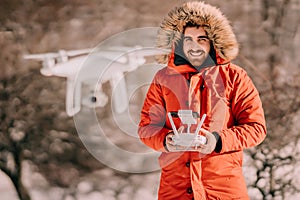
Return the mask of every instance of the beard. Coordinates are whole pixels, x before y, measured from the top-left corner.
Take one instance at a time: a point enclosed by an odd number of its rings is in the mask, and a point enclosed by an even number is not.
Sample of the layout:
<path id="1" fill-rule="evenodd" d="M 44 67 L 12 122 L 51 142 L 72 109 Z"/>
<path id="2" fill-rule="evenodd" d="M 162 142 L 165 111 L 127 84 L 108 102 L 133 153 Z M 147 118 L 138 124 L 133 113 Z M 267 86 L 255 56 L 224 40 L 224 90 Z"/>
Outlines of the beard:
<path id="1" fill-rule="evenodd" d="M 194 56 L 189 58 L 187 57 L 187 53 L 184 53 L 183 48 L 183 41 L 181 40 L 175 45 L 175 49 L 174 54 L 175 54 L 174 59 L 174 64 L 177 65 L 188 64 L 195 68 L 199 71 L 203 68 L 215 65 L 217 64 L 216 52 L 212 43 L 210 45 L 210 52 L 208 53 L 207 54 L 204 50 L 200 49 L 196 51 L 192 52 L 192 56 L 193 55 L 201 54 L 201 56 L 196 56 L 194 59 Z M 204 52 L 196 52 L 198 51 L 202 51 Z"/>
<path id="2" fill-rule="evenodd" d="M 193 51 L 195 50 L 190 50 L 185 53 L 185 56 L 189 62 L 189 63 L 195 67 L 197 66 L 201 66 L 207 58 L 208 57 L 208 53 L 204 52 L 206 51 L 201 50 Z"/>

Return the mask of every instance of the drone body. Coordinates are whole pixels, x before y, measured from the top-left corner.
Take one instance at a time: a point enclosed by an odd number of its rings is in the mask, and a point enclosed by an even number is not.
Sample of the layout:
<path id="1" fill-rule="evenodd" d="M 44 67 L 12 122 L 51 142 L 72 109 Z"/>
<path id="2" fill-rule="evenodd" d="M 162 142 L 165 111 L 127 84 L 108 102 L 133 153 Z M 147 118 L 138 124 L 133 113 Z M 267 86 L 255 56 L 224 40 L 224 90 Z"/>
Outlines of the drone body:
<path id="1" fill-rule="evenodd" d="M 66 97 L 66 111 L 69 116 L 73 116 L 80 111 L 82 105 L 89 107 L 104 107 L 108 102 L 108 96 L 102 91 L 102 84 L 106 82 L 110 83 L 113 92 L 118 95 L 113 95 L 112 103 L 114 110 L 118 113 L 124 112 L 127 108 L 129 102 L 126 87 L 126 81 L 124 77 L 124 73 L 136 70 L 139 67 L 146 63 L 145 56 L 154 56 L 160 54 L 165 54 L 169 52 L 161 49 L 147 48 L 142 48 L 138 46 L 133 47 L 108 47 L 105 49 L 86 49 L 70 51 L 61 50 L 57 53 L 33 54 L 24 56 L 25 59 L 33 59 L 42 61 L 41 75 L 64 77 L 67 79 Z M 82 85 L 88 85 L 90 92 L 87 96 L 82 97 Z"/>

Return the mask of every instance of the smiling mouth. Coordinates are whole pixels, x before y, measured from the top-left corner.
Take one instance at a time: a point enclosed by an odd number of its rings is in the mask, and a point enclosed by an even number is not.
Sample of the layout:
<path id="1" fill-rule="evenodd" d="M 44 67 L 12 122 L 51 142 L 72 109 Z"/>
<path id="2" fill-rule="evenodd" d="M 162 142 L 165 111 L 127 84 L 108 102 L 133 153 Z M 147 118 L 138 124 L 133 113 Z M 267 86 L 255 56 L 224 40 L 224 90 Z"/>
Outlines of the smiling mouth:
<path id="1" fill-rule="evenodd" d="M 201 51 L 195 51 L 191 50 L 188 52 L 191 56 L 195 57 L 200 56 L 205 53 L 203 52 L 205 51 L 199 50 Z"/>

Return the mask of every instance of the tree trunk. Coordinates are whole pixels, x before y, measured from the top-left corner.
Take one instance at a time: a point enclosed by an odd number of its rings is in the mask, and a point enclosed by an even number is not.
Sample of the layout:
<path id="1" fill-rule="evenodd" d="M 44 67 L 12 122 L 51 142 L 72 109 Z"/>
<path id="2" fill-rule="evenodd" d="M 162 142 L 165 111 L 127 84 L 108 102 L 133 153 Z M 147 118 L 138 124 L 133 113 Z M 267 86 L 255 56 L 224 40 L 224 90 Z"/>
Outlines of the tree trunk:
<path id="1" fill-rule="evenodd" d="M 15 177 L 11 177 L 12 180 L 15 188 L 17 192 L 18 196 L 20 199 L 21 200 L 31 200 L 30 196 L 25 186 L 22 184 L 21 180 L 22 179 L 18 176 Z"/>
<path id="2" fill-rule="evenodd" d="M 15 164 L 15 168 L 14 172 L 12 172 L 10 177 L 16 190 L 20 200 L 31 200 L 30 196 L 25 186 L 23 185 L 22 180 L 22 162 L 23 158 L 22 154 L 22 150 L 18 144 L 15 144 L 14 147 L 15 147 L 13 153 Z"/>

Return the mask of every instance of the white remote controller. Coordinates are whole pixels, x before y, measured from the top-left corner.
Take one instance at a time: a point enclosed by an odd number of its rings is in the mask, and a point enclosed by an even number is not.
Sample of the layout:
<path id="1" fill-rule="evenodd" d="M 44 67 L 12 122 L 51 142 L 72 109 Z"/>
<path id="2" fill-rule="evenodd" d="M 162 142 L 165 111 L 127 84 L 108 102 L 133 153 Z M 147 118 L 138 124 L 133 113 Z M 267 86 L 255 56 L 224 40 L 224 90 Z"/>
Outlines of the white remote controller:
<path id="1" fill-rule="evenodd" d="M 174 123 L 171 113 L 168 113 L 168 117 L 170 121 L 174 134 L 172 138 L 174 145 L 177 145 L 184 148 L 185 151 L 197 151 L 197 147 L 201 144 L 206 144 L 207 140 L 205 136 L 199 135 L 199 132 L 203 124 L 206 117 L 206 114 L 203 115 L 199 123 L 195 132 L 196 133 L 190 133 L 190 128 L 192 124 L 197 124 L 197 120 L 194 117 L 192 110 L 179 110 L 177 114 L 183 124 L 187 124 L 187 132 L 183 133 L 179 133 Z"/>
<path id="2" fill-rule="evenodd" d="M 201 135 L 197 135 L 189 133 L 181 133 L 178 135 L 174 135 L 172 138 L 174 145 L 177 145 L 187 147 L 199 146 L 201 144 L 206 144 L 207 140 L 206 137 L 205 137 Z"/>

